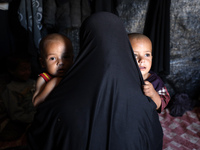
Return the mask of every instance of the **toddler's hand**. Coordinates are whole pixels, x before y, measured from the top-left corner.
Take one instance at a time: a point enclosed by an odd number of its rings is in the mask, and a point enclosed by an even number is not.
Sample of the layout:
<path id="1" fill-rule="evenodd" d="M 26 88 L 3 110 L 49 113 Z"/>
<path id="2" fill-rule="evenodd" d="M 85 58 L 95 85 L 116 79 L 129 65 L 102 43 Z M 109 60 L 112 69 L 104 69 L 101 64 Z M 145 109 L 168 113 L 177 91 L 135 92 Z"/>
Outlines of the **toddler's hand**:
<path id="1" fill-rule="evenodd" d="M 161 106 L 161 101 L 160 97 L 157 92 L 154 88 L 152 84 L 150 82 L 146 81 L 144 81 L 145 85 L 143 85 L 143 90 L 144 94 L 152 99 L 155 103 L 157 107 L 156 109 L 158 110 Z"/>
<path id="2" fill-rule="evenodd" d="M 154 95 L 157 94 L 157 93 L 154 88 L 152 84 L 148 81 L 144 81 L 145 85 L 143 85 L 143 91 L 145 95 L 153 99 Z"/>

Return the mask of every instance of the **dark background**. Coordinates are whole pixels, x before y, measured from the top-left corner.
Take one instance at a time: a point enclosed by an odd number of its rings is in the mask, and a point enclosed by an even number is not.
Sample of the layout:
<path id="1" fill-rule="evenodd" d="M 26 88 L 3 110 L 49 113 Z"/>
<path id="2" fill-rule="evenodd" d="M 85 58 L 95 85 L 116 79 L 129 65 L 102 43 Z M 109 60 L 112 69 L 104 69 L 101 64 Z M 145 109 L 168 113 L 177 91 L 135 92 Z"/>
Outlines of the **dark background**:
<path id="1" fill-rule="evenodd" d="M 178 93 L 185 93 L 189 95 L 191 99 L 198 100 L 200 91 L 200 37 L 200 0 L 171 0 L 170 13 L 170 40 L 169 44 L 170 62 L 170 70 L 169 74 L 164 76 L 163 79 L 166 85 L 171 96 L 172 96 Z M 5 59 L 9 54 L 18 53 L 30 53 L 30 48 L 33 43 L 30 39 L 30 33 L 24 28 L 21 25 L 18 18 L 18 7 L 20 3 L 20 0 L 14 0 L 10 2 L 9 10 L 7 11 L 0 10 L 1 23 L 0 24 L 0 49 L 1 53 L 0 57 L 0 63 L 1 73 L 5 73 Z M 113 5 L 115 10 L 115 13 L 117 13 L 124 23 L 127 33 L 134 32 L 143 32 L 145 23 L 146 16 L 148 8 L 149 0 L 134 0 L 130 1 L 124 0 L 126 1 L 119 1 Z M 75 28 L 74 27 L 66 29 L 65 34 L 72 40 L 74 48 L 75 56 L 76 57 L 78 53 L 79 49 L 79 27 Z M 33 69 L 34 73 L 33 78 L 36 77 L 38 70 L 37 63 L 37 55 L 33 55 Z M 35 46 L 31 51 L 37 50 Z"/>

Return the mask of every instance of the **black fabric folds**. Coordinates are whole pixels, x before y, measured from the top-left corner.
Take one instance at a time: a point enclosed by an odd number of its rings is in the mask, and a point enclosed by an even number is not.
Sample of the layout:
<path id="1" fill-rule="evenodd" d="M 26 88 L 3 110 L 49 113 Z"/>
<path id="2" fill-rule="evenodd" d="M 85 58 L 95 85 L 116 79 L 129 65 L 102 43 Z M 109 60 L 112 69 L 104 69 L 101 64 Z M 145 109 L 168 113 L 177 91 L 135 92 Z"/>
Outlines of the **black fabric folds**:
<path id="1" fill-rule="evenodd" d="M 92 13 L 103 11 L 114 13 L 114 14 L 118 15 L 117 8 L 118 4 L 122 1 L 120 0 L 91 0 L 91 5 Z"/>
<path id="2" fill-rule="evenodd" d="M 43 104 L 39 105 L 38 110 L 28 135 L 30 149 L 33 150 L 162 150 L 162 139 L 163 135 L 161 126 L 159 121 L 155 103 L 144 95 L 141 88 L 143 81 L 132 51 L 127 34 L 120 19 L 116 15 L 106 12 L 98 12 L 86 19 L 82 25 L 80 31 L 80 52 L 74 64 L 61 82 L 52 92 Z"/>
<path id="3" fill-rule="evenodd" d="M 171 0 L 150 0 L 149 3 L 144 29 L 143 33 L 149 37 L 151 39 L 153 48 L 153 57 L 152 66 L 151 70 L 155 72 L 160 76 L 166 77 L 165 76 L 170 74 L 170 10 Z"/>

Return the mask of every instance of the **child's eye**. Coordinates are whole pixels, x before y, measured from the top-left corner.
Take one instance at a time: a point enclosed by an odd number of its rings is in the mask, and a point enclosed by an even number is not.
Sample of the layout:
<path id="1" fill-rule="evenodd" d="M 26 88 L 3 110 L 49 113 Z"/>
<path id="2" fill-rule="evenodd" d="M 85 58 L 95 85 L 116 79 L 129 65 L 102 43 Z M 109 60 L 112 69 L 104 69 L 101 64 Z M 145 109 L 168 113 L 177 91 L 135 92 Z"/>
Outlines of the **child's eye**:
<path id="1" fill-rule="evenodd" d="M 145 54 L 146 57 L 150 57 L 152 55 L 148 54 Z"/>
<path id="2" fill-rule="evenodd" d="M 136 54 L 134 54 L 135 58 L 137 58 L 139 56 Z"/>
<path id="3" fill-rule="evenodd" d="M 50 57 L 50 60 L 55 60 L 55 57 Z"/>

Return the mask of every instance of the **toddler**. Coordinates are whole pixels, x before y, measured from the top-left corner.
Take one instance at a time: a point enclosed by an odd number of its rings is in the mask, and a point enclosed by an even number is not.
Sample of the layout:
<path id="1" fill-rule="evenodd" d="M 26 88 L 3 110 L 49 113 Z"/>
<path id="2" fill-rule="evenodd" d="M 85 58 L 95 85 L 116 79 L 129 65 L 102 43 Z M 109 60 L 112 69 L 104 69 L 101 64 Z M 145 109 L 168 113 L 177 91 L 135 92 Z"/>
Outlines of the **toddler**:
<path id="1" fill-rule="evenodd" d="M 151 71 L 150 71 L 152 63 L 152 57 L 153 59 L 152 52 L 152 44 L 149 38 L 146 36 L 142 34 L 138 33 L 132 33 L 128 35 L 128 36 L 136 59 L 140 70 L 144 80 L 145 85 L 143 85 L 143 91 L 145 95 L 149 97 L 154 101 L 157 106 L 157 111 L 160 112 L 166 107 L 169 102 L 170 98 L 170 96 L 163 82 L 159 76 L 155 73 Z"/>
<path id="2" fill-rule="evenodd" d="M 5 127 L 1 132 L 0 135 L 0 141 L 9 140 L 14 140 L 18 138 L 24 133 L 27 128 L 32 122 L 36 111 L 32 103 L 32 98 L 34 93 L 35 87 L 35 80 L 30 79 L 31 71 L 31 65 L 30 58 L 25 55 L 16 55 L 12 56 L 7 57 L 7 68 L 11 78 L 9 83 L 6 86 L 5 90 L 2 92 L 1 97 L 5 106 L 6 110 L 7 115 L 8 113 L 9 120 Z"/>
<path id="3" fill-rule="evenodd" d="M 36 90 L 33 97 L 32 101 L 34 105 L 35 106 L 36 106 L 45 100 L 45 99 L 53 89 L 55 87 L 56 87 L 62 78 L 72 65 L 73 63 L 73 49 L 71 41 L 65 36 L 60 34 L 54 33 L 48 35 L 42 39 L 39 46 L 40 50 L 41 57 L 40 58 L 41 66 L 46 69 L 46 72 L 40 74 L 37 80 L 36 86 Z"/>
<path id="4" fill-rule="evenodd" d="M 30 60 L 27 56 L 19 55 L 20 56 L 16 55 L 8 58 L 7 63 L 7 69 L 11 76 L 11 80 L 9 84 L 6 85 L 6 88 L 2 94 L 2 98 L 7 109 L 9 116 L 11 120 L 28 123 L 31 123 L 33 119 L 35 111 L 31 101 L 34 92 L 35 86 L 35 81 L 31 79 L 30 80 L 31 70 L 31 64 L 29 60 Z"/>

